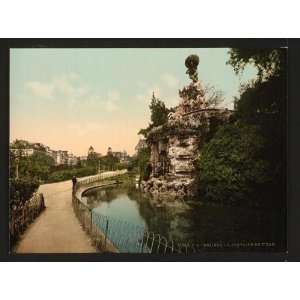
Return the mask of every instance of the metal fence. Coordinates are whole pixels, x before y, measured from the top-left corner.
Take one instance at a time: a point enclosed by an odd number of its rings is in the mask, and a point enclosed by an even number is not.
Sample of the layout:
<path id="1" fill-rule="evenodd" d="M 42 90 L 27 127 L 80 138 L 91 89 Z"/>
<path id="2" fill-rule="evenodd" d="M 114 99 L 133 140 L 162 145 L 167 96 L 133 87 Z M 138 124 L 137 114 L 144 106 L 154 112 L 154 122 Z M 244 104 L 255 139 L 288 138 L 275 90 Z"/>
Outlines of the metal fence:
<path id="1" fill-rule="evenodd" d="M 20 235 L 24 232 L 28 225 L 32 223 L 37 216 L 45 209 L 45 205 L 44 198 L 42 193 L 35 193 L 30 200 L 26 201 L 23 205 L 22 203 L 18 205 L 13 205 L 10 210 L 9 230 L 10 236 L 10 242 L 12 246 L 18 239 Z"/>
<path id="2" fill-rule="evenodd" d="M 169 240 L 163 236 L 157 233 L 147 231 L 146 228 L 121 220 L 103 215 L 92 209 L 82 202 L 78 195 L 76 195 L 76 190 L 80 186 L 111 177 L 116 176 L 116 173 L 108 175 L 106 174 L 101 174 L 107 176 L 98 176 L 97 181 L 92 178 L 88 178 L 80 181 L 80 183 L 73 192 L 73 205 L 75 213 L 82 225 L 83 229 L 87 231 L 96 247 L 103 252 L 141 253 L 156 254 L 161 254 L 163 255 L 176 253 L 179 254 L 186 254 L 195 253 L 199 250 L 192 243 L 177 243 L 172 240 Z M 124 174 L 125 171 L 118 173 L 118 175 Z"/>

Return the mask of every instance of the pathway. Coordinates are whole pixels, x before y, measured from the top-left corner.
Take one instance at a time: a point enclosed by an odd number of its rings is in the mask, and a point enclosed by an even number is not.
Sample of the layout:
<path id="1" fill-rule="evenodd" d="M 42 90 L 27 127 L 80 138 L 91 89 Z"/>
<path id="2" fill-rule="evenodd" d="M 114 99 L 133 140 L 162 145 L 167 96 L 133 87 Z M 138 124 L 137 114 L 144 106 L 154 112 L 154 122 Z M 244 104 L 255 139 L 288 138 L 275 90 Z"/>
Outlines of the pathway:
<path id="1" fill-rule="evenodd" d="M 16 253 L 89 253 L 96 252 L 96 249 L 91 245 L 91 241 L 88 236 L 83 230 L 73 211 L 72 202 L 72 187 L 71 180 L 61 182 L 41 185 L 39 191 L 44 194 L 46 209 L 28 228 L 25 232 L 16 248 Z"/>

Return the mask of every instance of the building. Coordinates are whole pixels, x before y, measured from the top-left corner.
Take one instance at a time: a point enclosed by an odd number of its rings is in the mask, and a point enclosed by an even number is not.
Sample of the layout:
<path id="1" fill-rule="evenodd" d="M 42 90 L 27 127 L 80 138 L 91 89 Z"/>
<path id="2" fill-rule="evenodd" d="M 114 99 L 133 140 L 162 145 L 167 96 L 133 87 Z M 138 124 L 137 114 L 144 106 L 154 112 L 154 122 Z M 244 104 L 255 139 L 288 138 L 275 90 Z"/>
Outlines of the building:
<path id="1" fill-rule="evenodd" d="M 58 150 L 56 151 L 52 151 L 52 156 L 55 162 L 55 165 L 68 165 L 69 158 L 68 155 L 68 151 Z"/>
<path id="2" fill-rule="evenodd" d="M 71 152 L 69 155 L 68 151 L 62 150 L 53 150 L 48 146 L 46 146 L 40 143 L 30 143 L 27 141 L 20 140 L 16 140 L 16 141 L 10 144 L 10 151 L 14 153 L 15 155 L 19 156 L 23 156 L 27 157 L 32 155 L 37 152 L 44 153 L 48 155 L 53 158 L 56 166 L 61 165 L 66 165 L 73 166 L 77 165 L 79 158 L 74 155 Z M 95 153 L 93 147 L 91 146 L 89 150 Z M 83 161 L 87 159 L 86 155 L 85 157 L 82 157 Z"/>
<path id="3" fill-rule="evenodd" d="M 128 151 L 122 150 L 124 151 L 112 151 L 112 148 L 111 147 L 107 148 L 109 149 L 108 154 L 109 154 L 119 159 L 120 162 L 127 162 L 129 160 L 129 156 L 127 152 Z"/>
<path id="4" fill-rule="evenodd" d="M 112 149 L 113 148 L 109 147 L 108 146 L 107 155 L 111 155 L 119 159 L 121 163 L 123 161 L 128 161 L 129 157 L 129 156 L 125 150 L 121 151 L 112 151 Z"/>
<path id="5" fill-rule="evenodd" d="M 93 146 L 90 146 L 88 150 L 88 156 L 95 153 Z"/>
<path id="6" fill-rule="evenodd" d="M 68 155 L 68 164 L 69 166 L 73 166 L 77 165 L 78 161 L 78 158 L 71 153 Z"/>
<path id="7" fill-rule="evenodd" d="M 14 153 L 15 155 L 19 156 L 23 156 L 27 157 L 33 155 L 36 151 L 35 149 L 31 148 L 28 149 L 10 148 L 10 151 Z"/>
<path id="8" fill-rule="evenodd" d="M 100 158 L 102 155 L 101 153 L 95 152 L 94 148 L 91 146 L 89 148 L 87 157 L 84 159 L 87 160 L 89 158 L 94 158 L 92 159 L 96 158 Z"/>

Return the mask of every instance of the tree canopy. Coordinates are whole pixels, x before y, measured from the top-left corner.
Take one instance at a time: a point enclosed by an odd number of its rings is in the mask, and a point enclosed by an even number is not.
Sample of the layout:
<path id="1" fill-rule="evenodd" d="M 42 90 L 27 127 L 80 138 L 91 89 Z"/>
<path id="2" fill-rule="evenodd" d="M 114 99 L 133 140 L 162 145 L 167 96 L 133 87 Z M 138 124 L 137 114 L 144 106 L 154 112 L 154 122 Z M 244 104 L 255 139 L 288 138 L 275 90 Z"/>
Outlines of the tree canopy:
<path id="1" fill-rule="evenodd" d="M 286 71 L 286 60 L 287 58 L 286 53 L 286 49 L 282 48 L 245 48 L 233 48 L 229 50 L 230 58 L 227 63 L 233 67 L 236 74 L 242 73 L 247 64 L 252 64 L 257 67 L 258 71 L 258 81 L 266 80 L 270 77 L 275 76 L 281 76 L 282 73 Z"/>

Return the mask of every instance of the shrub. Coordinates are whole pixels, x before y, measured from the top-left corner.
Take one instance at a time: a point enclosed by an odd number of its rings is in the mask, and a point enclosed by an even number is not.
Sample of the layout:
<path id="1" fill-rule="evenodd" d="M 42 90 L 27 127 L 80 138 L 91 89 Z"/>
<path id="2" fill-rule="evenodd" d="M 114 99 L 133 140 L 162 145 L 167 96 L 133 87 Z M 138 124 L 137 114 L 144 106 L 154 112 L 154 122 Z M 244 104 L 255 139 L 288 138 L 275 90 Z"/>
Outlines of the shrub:
<path id="1" fill-rule="evenodd" d="M 219 129 L 215 135 L 203 148 L 197 160 L 197 165 L 199 172 L 199 185 L 201 194 L 205 199 L 218 202 L 225 202 L 238 203 L 244 201 L 258 201 L 263 195 L 263 191 L 270 181 L 270 174 L 271 172 L 268 161 L 264 157 L 264 140 L 255 126 L 236 124 L 227 125 Z"/>
<path id="2" fill-rule="evenodd" d="M 77 177 L 81 177 L 88 176 L 96 174 L 96 169 L 93 167 L 79 167 L 81 168 L 77 168 L 67 169 L 55 171 L 49 175 L 47 182 L 57 182 L 66 180 L 70 180 L 73 176 Z"/>
<path id="3" fill-rule="evenodd" d="M 31 198 L 34 192 L 38 189 L 40 183 L 36 180 L 31 178 L 21 178 L 17 179 L 13 178 L 9 178 L 10 199 L 10 204 L 17 204 L 23 203 Z"/>

